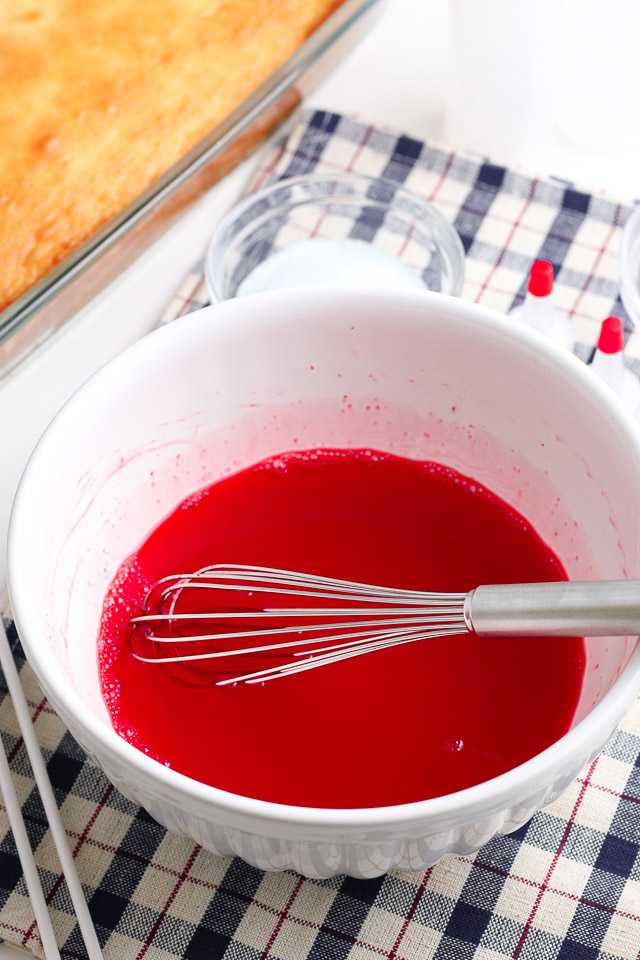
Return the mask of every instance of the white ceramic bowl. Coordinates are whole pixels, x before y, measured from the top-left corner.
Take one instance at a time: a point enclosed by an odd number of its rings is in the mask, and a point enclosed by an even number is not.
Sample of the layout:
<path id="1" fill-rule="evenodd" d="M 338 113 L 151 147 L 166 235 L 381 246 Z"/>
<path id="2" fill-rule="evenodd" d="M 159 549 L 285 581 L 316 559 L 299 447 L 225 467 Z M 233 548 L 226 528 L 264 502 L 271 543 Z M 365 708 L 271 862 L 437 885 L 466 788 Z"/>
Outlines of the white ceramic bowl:
<path id="1" fill-rule="evenodd" d="M 391 869 L 422 870 L 448 852 L 471 853 L 497 833 L 514 831 L 560 792 L 601 749 L 640 686 L 640 652 L 634 638 L 589 641 L 586 678 L 573 729 L 550 748 L 505 775 L 452 795 L 394 807 L 340 810 L 293 807 L 240 797 L 196 782 L 152 760 L 115 735 L 100 696 L 95 643 L 104 592 L 119 565 L 152 526 L 188 494 L 223 475 L 290 447 L 348 446 L 377 447 L 415 458 L 441 460 L 484 483 L 523 513 L 554 546 L 572 579 L 638 577 L 640 440 L 639 427 L 616 398 L 578 360 L 506 318 L 457 299 L 419 292 L 368 292 L 306 288 L 232 300 L 198 312 L 148 336 L 96 373 L 63 408 L 40 441 L 22 478 L 11 521 L 8 562 L 12 608 L 30 662 L 48 698 L 83 747 L 124 794 L 144 806 L 160 822 L 222 855 L 236 854 L 262 869 L 293 868 L 312 878 L 340 873 L 369 878 Z M 371 777 L 385 777 L 384 759 Z"/>

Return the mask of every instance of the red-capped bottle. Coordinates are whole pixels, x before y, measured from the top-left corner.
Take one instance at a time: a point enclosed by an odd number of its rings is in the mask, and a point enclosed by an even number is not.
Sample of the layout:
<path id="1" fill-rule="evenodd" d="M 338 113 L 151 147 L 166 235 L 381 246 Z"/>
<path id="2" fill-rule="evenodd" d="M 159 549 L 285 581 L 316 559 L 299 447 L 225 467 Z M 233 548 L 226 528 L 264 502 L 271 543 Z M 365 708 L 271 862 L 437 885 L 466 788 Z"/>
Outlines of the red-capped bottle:
<path id="1" fill-rule="evenodd" d="M 553 340 L 568 350 L 573 351 L 574 341 L 572 326 L 568 317 L 554 306 L 552 300 L 554 278 L 552 264 L 543 260 L 536 260 L 531 267 L 525 299 L 521 307 L 514 308 L 510 315 Z"/>
<path id="2" fill-rule="evenodd" d="M 589 368 L 595 373 L 616 392 L 629 408 L 637 412 L 640 408 L 640 383 L 633 373 L 625 367 L 623 351 L 624 347 L 624 335 L 623 324 L 619 317 L 609 316 L 602 323 L 594 356 Z"/>

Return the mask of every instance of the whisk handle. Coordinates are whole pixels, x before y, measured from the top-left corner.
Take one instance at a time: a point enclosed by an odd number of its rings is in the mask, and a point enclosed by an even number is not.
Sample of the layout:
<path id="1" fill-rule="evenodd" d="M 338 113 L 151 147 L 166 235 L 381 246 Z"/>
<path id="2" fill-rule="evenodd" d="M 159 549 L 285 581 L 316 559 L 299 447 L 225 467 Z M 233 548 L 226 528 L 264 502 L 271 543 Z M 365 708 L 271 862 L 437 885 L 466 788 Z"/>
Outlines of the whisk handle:
<path id="1" fill-rule="evenodd" d="M 604 581 L 565 582 L 491 585 L 479 586 L 466 596 L 464 613 L 467 625 L 478 637 L 521 636 L 640 636 L 640 580 Z"/>

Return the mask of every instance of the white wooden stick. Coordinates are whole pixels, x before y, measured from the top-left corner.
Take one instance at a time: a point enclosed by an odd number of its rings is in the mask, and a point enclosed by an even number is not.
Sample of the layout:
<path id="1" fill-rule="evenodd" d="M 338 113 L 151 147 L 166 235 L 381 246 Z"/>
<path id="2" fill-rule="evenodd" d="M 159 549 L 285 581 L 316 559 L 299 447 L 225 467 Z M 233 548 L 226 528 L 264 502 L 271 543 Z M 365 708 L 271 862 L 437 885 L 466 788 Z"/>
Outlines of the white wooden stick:
<path id="1" fill-rule="evenodd" d="M 0 751 L 0 787 L 24 874 L 27 887 L 47 960 L 60 960 L 60 957 L 37 869 L 26 831 L 21 809 L 12 780 L 7 756 L 3 747 Z"/>
<path id="2" fill-rule="evenodd" d="M 18 721 L 55 844 L 75 910 L 78 922 L 90 960 L 104 960 L 97 938 L 62 822 L 36 736 L 28 707 L 11 652 L 4 628 L 0 619 L 0 662 L 13 703 Z M 58 956 L 56 947 L 56 954 L 51 954 L 52 958 Z"/>

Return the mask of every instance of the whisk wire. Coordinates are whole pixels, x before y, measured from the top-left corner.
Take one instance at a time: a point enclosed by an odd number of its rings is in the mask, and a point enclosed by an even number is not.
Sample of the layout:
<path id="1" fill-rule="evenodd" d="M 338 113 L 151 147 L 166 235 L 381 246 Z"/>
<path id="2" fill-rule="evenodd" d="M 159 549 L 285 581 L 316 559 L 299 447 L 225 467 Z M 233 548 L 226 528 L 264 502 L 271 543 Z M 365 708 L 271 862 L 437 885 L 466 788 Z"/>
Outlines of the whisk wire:
<path id="1" fill-rule="evenodd" d="M 395 633 L 380 637 L 374 643 L 369 639 L 359 641 L 359 645 L 353 644 L 339 644 L 316 651 L 302 661 L 290 661 L 278 666 L 223 680 L 217 681 L 216 686 L 232 685 L 239 682 L 254 683 L 264 682 L 338 662 L 362 655 L 419 640 L 455 635 L 465 631 L 457 628 L 439 631 Z M 302 651 L 293 656 L 305 656 Z"/>
<path id="2" fill-rule="evenodd" d="M 334 641 L 346 639 L 364 638 L 363 642 L 380 635 L 388 635 L 388 627 L 394 625 L 405 625 L 412 621 L 398 619 L 389 621 L 383 629 L 378 627 L 372 630 L 352 631 L 336 634 L 306 638 L 299 637 L 295 640 L 275 644 L 271 643 L 252 647 L 218 650 L 202 653 L 169 657 L 146 657 L 135 650 L 132 644 L 132 651 L 136 658 L 144 662 L 171 662 L 214 659 L 268 652 L 326 641 Z M 302 633 L 298 627 L 284 627 L 260 631 L 254 630 L 231 633 L 194 635 L 182 637 L 158 637 L 150 634 L 146 639 L 158 643 L 175 644 L 225 640 L 253 636 L 278 635 L 285 633 Z M 455 624 L 447 618 L 442 620 L 443 624 L 449 625 L 451 634 L 464 631 L 464 621 Z M 304 627 L 303 631 L 314 629 L 318 631 L 327 630 L 327 625 L 323 624 L 312 627 Z M 424 621 L 420 620 L 415 623 L 416 628 L 426 629 Z M 352 626 L 355 624 L 340 624 L 336 627 Z M 367 622 L 363 621 L 356 626 L 366 626 Z"/>
<path id="3" fill-rule="evenodd" d="M 172 583 L 172 587 L 165 587 L 161 596 L 163 600 L 186 589 L 204 589 L 261 593 L 316 597 L 324 599 L 336 599 L 362 601 L 363 597 L 378 603 L 394 603 L 400 601 L 405 605 L 423 606 L 427 603 L 440 605 L 463 600 L 466 594 L 419 591 L 395 588 L 317 576 L 274 568 L 266 568 L 244 565 L 220 564 L 206 567 L 192 574 L 179 574 L 163 577 L 151 587 L 143 604 L 147 606 L 151 598 L 164 584 Z"/>
<path id="4" fill-rule="evenodd" d="M 386 587 L 278 569 L 234 564 L 219 564 L 202 568 L 194 573 L 169 575 L 157 581 L 146 594 L 140 615 L 132 617 L 131 652 L 141 662 L 164 664 L 219 660 L 231 657 L 270 654 L 295 648 L 293 661 L 216 682 L 219 686 L 237 682 L 262 682 L 414 640 L 466 632 L 463 605 L 465 593 L 444 594 Z M 214 590 L 253 598 L 255 594 L 272 596 L 280 605 L 266 605 L 259 609 L 185 610 L 183 601 L 189 591 Z M 357 606 L 282 606 L 285 597 L 339 601 Z M 155 644 L 186 644 L 192 645 L 188 652 L 157 656 Z M 230 649 L 229 642 L 249 638 L 279 638 L 285 636 L 294 638 Z M 177 632 L 186 624 L 206 621 L 220 625 L 214 632 Z M 205 644 L 208 648 L 191 652 L 193 644 Z M 233 629 L 238 624 L 247 625 L 245 629 Z M 298 648 L 314 646 L 310 656 L 309 650 Z"/>

